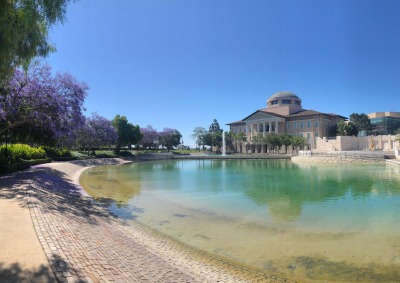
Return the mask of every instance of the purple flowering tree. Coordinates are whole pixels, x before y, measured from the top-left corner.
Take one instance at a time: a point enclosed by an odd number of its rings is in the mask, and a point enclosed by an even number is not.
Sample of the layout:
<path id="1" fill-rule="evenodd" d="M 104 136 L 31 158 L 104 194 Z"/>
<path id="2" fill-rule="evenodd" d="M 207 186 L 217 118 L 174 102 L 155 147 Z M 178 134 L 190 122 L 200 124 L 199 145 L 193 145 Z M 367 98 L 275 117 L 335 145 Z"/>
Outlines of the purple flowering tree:
<path id="1" fill-rule="evenodd" d="M 85 119 L 82 113 L 84 111 L 83 104 L 86 97 L 88 88 L 86 84 L 77 81 L 74 77 L 67 73 L 59 73 L 54 76 L 51 73 L 51 68 L 47 65 L 44 66 L 36 64 L 26 73 L 19 69 L 15 70 L 13 76 L 7 81 L 0 84 L 0 135 L 8 131 L 17 132 L 21 129 L 31 129 L 36 132 L 40 132 L 46 140 L 57 141 L 62 147 L 72 143 L 75 138 L 74 134 L 76 129 L 80 128 L 84 123 Z"/>
<path id="2" fill-rule="evenodd" d="M 150 149 L 158 147 L 159 143 L 159 135 L 156 129 L 149 125 L 145 128 L 141 128 L 140 130 L 143 135 L 143 136 L 140 143 L 143 148 L 147 148 Z"/>
<path id="3" fill-rule="evenodd" d="M 118 135 L 116 130 L 113 126 L 111 121 L 101 116 L 96 113 L 92 113 L 92 116 L 86 119 L 84 126 L 79 129 L 76 134 L 77 135 L 76 142 L 77 146 L 85 149 L 92 150 L 95 148 L 102 148 L 100 147 L 115 145 L 118 139 Z"/>
<path id="4" fill-rule="evenodd" d="M 159 132 L 159 141 L 160 145 L 166 148 L 167 148 L 168 151 L 179 145 L 181 142 L 182 135 L 181 134 L 178 130 L 169 128 L 163 128 L 165 129 L 161 132 Z"/>

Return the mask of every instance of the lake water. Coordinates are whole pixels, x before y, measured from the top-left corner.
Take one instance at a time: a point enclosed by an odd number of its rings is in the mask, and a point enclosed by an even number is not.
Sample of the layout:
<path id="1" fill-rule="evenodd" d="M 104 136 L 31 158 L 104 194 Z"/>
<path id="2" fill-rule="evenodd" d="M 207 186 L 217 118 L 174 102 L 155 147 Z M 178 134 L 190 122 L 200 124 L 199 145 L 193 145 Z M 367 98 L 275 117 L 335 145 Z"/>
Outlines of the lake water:
<path id="1" fill-rule="evenodd" d="M 89 194 L 99 201 L 107 204 L 112 212 L 129 221 L 138 221 L 193 247 L 242 263 L 260 268 L 270 273 L 293 279 L 347 282 L 400 282 L 400 168 L 382 165 L 316 165 L 296 164 L 286 160 L 190 160 L 172 161 L 165 161 L 134 163 L 120 166 L 97 167 L 86 170 L 81 176 L 80 183 Z"/>

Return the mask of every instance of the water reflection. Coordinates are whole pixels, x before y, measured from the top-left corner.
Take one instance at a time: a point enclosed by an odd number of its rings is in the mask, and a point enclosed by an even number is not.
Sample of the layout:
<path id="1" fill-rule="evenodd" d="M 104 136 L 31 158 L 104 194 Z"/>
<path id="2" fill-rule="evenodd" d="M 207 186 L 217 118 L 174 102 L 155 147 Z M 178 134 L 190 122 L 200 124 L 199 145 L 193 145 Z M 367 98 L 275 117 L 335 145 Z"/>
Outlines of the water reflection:
<path id="1" fill-rule="evenodd" d="M 80 179 L 80 183 L 84 187 L 86 192 L 100 202 L 109 206 L 114 205 L 119 208 L 126 207 L 131 199 L 141 194 L 141 176 L 139 175 L 126 174 L 127 170 L 130 172 L 132 170 L 128 167 L 123 165 L 117 166 L 108 166 L 91 168 L 83 172 Z"/>
<path id="2" fill-rule="evenodd" d="M 81 183 L 90 195 L 103 200 L 113 212 L 123 218 L 137 220 L 196 248 L 228 257 L 270 271 L 317 280 L 324 282 L 328 280 L 346 282 L 366 281 L 399 282 L 400 275 L 398 269 L 400 251 L 399 246 L 400 229 L 398 225 L 400 218 L 400 167 L 331 165 L 305 165 L 279 160 L 217 160 L 173 161 L 146 162 L 120 166 L 93 168 L 82 174 Z"/>
<path id="3" fill-rule="evenodd" d="M 257 206 L 265 206 L 268 210 L 269 214 L 278 219 L 288 221 L 294 221 L 301 215 L 305 205 L 315 205 L 334 202 L 348 198 L 355 200 L 376 197 L 396 196 L 400 194 L 400 175 L 398 170 L 381 166 L 325 165 L 311 165 L 295 164 L 289 161 L 275 160 L 213 160 L 179 161 L 172 161 L 137 163 L 128 165 L 107 167 L 99 167 L 88 170 L 82 175 L 81 182 L 89 194 L 109 204 L 114 203 L 121 207 L 128 205 L 130 200 L 140 195 L 142 191 L 156 191 L 162 193 L 168 192 L 168 196 L 172 196 L 178 200 L 183 194 L 186 199 L 190 198 L 202 197 L 206 194 L 214 196 L 216 205 L 229 206 L 226 202 L 234 197 L 244 197 L 251 201 Z"/>

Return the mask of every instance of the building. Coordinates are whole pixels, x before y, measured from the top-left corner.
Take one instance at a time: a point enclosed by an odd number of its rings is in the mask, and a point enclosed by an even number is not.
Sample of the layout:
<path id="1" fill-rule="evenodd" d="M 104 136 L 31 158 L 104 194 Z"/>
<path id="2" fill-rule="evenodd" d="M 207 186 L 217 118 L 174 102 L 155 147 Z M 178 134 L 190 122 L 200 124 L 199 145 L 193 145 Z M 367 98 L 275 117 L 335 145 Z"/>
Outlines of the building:
<path id="1" fill-rule="evenodd" d="M 311 144 L 315 137 L 323 137 L 336 136 L 335 127 L 338 122 L 347 118 L 342 116 L 330 113 L 323 113 L 313 110 L 307 110 L 302 108 L 302 100 L 295 94 L 287 91 L 283 91 L 273 94 L 267 101 L 266 108 L 258 110 L 241 120 L 227 124 L 232 132 L 237 133 L 244 132 L 247 138 L 247 142 L 251 142 L 254 136 L 261 135 L 272 132 L 280 134 L 287 134 L 295 136 L 301 136 L 307 138 L 310 144 Z"/>
<path id="2" fill-rule="evenodd" d="M 375 135 L 392 135 L 398 133 L 400 133 L 400 112 L 375 112 L 367 115 L 370 119 L 372 126 L 371 134 Z"/>

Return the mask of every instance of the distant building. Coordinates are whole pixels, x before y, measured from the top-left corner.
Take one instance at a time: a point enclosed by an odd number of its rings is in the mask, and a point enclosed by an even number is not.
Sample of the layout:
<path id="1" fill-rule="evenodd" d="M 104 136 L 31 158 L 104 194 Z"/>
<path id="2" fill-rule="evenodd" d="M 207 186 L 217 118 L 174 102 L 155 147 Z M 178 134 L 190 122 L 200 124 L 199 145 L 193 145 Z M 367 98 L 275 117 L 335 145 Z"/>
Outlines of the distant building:
<path id="1" fill-rule="evenodd" d="M 274 94 L 268 99 L 266 108 L 258 110 L 241 120 L 229 123 L 230 131 L 235 133 L 244 132 L 248 142 L 251 142 L 253 136 L 261 135 L 272 132 L 282 134 L 284 133 L 295 136 L 301 136 L 306 138 L 310 141 L 317 137 L 329 137 L 332 131 L 340 120 L 347 119 L 344 117 L 336 114 L 328 113 L 323 113 L 313 110 L 307 110 L 302 108 L 302 101 L 296 94 L 287 91 L 283 91 Z"/>
<path id="2" fill-rule="evenodd" d="M 392 135 L 396 133 L 396 131 L 400 131 L 400 112 L 375 112 L 367 115 L 370 119 L 372 126 L 371 134 L 375 135 Z"/>

